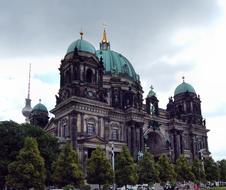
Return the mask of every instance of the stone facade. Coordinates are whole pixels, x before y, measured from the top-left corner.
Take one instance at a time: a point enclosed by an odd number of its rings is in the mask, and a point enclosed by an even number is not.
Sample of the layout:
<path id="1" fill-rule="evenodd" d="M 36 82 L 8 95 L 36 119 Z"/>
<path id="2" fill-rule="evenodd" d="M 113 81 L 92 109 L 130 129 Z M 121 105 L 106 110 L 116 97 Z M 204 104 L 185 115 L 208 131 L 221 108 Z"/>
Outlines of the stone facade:
<path id="1" fill-rule="evenodd" d="M 67 53 L 62 61 L 59 69 L 60 73 L 60 86 L 59 93 L 56 97 L 56 107 L 50 111 L 56 116 L 51 119 L 45 129 L 46 130 L 59 138 L 62 143 L 69 140 L 78 151 L 80 160 L 85 171 L 87 159 L 98 145 L 105 150 L 110 159 L 112 144 L 114 144 L 114 150 L 116 154 L 121 151 L 123 145 L 127 145 L 134 159 L 137 160 L 139 151 L 144 152 L 144 150 L 150 151 L 157 159 L 162 154 L 167 154 L 174 162 L 182 153 L 191 160 L 199 157 L 199 152 L 203 151 L 204 154 L 209 155 L 207 136 L 207 130 L 201 114 L 200 98 L 193 92 L 185 92 L 170 98 L 166 110 L 162 109 L 158 107 L 158 100 L 152 88 L 143 105 L 143 91 L 139 80 L 135 80 L 125 73 L 120 75 L 113 72 L 109 73 L 105 72 L 104 59 L 98 57 L 94 54 L 86 51 L 82 51 L 75 47 L 74 51 Z M 105 40 L 100 46 L 109 48 L 106 43 L 110 43 Z"/>

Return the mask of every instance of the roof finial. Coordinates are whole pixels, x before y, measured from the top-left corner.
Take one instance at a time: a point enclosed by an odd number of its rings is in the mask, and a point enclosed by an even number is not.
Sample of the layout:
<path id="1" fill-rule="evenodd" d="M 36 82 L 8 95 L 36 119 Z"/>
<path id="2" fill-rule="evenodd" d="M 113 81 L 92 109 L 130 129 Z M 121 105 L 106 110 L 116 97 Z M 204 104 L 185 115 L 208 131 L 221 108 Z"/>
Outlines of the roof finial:
<path id="1" fill-rule="evenodd" d="M 82 26 L 80 32 L 81 39 L 83 39 L 83 34 L 84 34 Z"/>
<path id="2" fill-rule="evenodd" d="M 150 89 L 153 91 L 154 88 L 152 84 L 150 87 Z"/>
<path id="3" fill-rule="evenodd" d="M 183 75 L 182 78 L 183 82 L 185 82 L 185 77 Z"/>
<path id="4" fill-rule="evenodd" d="M 41 103 L 41 97 L 39 100 L 39 103 Z"/>
<path id="5" fill-rule="evenodd" d="M 108 25 L 104 24 L 103 25 L 104 29 L 103 33 L 102 42 L 108 43 L 106 31 L 106 26 Z"/>

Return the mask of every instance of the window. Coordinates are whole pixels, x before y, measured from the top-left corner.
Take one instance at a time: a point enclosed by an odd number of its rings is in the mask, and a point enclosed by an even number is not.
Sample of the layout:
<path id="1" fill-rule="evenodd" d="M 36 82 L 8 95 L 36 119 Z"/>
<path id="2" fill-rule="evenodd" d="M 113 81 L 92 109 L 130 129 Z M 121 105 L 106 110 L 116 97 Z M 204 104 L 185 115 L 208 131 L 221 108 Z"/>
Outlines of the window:
<path id="1" fill-rule="evenodd" d="M 87 69 L 86 72 L 86 82 L 91 83 L 92 83 L 93 73 L 91 69 Z"/>
<path id="2" fill-rule="evenodd" d="M 61 123 L 61 135 L 60 136 L 65 138 L 71 136 L 69 134 L 69 130 L 68 126 L 67 119 L 63 119 Z"/>
<path id="3" fill-rule="evenodd" d="M 92 120 L 91 120 L 87 122 L 87 133 L 88 135 L 92 135 L 95 134 L 95 122 Z"/>
<path id="4" fill-rule="evenodd" d="M 119 140 L 119 130 L 115 128 L 113 128 L 112 131 L 112 140 Z"/>

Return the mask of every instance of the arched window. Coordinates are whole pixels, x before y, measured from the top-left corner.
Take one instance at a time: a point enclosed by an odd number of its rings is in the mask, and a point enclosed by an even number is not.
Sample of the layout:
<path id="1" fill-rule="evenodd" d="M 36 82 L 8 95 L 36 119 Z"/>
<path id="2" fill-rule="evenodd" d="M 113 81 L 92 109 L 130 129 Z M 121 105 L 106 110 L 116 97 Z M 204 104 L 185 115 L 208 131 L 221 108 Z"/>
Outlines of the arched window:
<path id="1" fill-rule="evenodd" d="M 86 82 L 91 83 L 92 83 L 93 79 L 92 81 L 93 77 L 93 73 L 91 69 L 87 69 L 86 72 Z"/>
<path id="2" fill-rule="evenodd" d="M 70 70 L 67 70 L 66 73 L 66 83 L 70 83 L 71 81 L 71 75 Z"/>
<path id="3" fill-rule="evenodd" d="M 78 71 L 77 67 L 74 67 L 73 70 L 73 79 L 76 80 L 78 79 Z"/>

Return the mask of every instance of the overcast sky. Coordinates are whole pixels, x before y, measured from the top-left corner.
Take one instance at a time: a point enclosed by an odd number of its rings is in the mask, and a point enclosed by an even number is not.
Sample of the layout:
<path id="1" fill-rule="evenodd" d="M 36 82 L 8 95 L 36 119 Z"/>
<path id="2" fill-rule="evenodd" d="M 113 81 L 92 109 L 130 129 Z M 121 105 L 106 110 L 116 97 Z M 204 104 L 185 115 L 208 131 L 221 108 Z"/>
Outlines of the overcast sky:
<path id="1" fill-rule="evenodd" d="M 140 77 L 144 92 L 145 98 L 150 86 L 153 85 L 160 103 L 160 107 L 165 108 L 168 101 L 168 97 L 173 96 L 176 86 L 182 82 L 181 76 L 185 76 L 185 81 L 191 84 L 200 95 L 202 102 L 202 112 L 207 121 L 207 128 L 211 130 L 208 134 L 210 151 L 216 160 L 226 158 L 226 80 L 225 70 L 226 58 L 226 0 L 141 0 L 137 1 L 127 0 L 79 0 L 16 0 L 6 1 L 0 0 L 0 83 L 1 87 L 0 104 L 0 120 L 13 120 L 19 122 L 24 121 L 21 111 L 24 106 L 24 100 L 27 95 L 27 87 L 29 63 L 32 63 L 31 96 L 33 106 L 38 103 L 39 97 L 50 111 L 55 105 L 55 96 L 59 88 L 59 69 L 60 61 L 64 56 L 70 43 L 79 38 L 79 33 L 82 27 L 84 34 L 84 39 L 92 43 L 98 50 L 103 30 L 103 23 L 107 24 L 107 34 L 111 44 L 111 48 L 127 57 Z"/>

